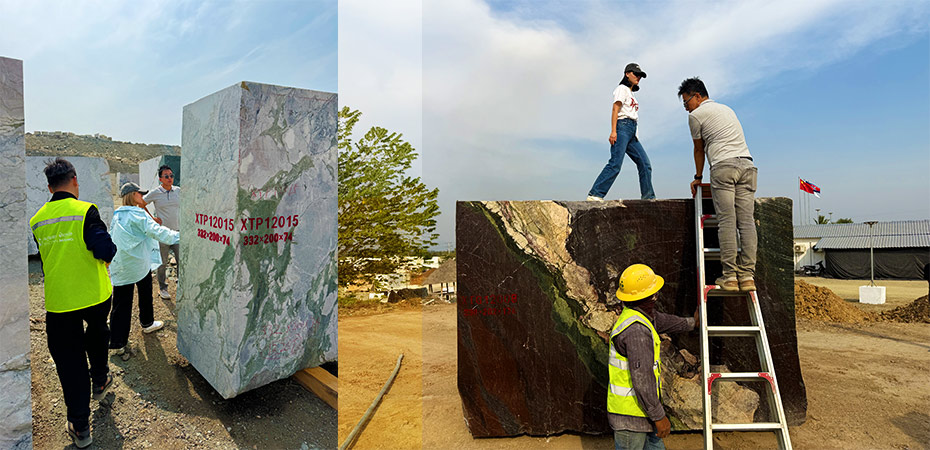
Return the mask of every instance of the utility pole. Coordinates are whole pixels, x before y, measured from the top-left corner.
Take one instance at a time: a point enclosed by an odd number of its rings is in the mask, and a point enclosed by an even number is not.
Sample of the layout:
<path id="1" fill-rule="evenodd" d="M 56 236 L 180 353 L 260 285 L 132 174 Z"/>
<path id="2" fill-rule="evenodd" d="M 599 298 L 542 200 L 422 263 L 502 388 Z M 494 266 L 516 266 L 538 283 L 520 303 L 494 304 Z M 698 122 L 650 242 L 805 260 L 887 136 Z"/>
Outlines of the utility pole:
<path id="1" fill-rule="evenodd" d="M 874 257 L 873 234 L 873 227 L 878 221 L 867 221 L 863 223 L 869 224 L 870 230 L 870 267 L 871 271 L 870 282 L 870 286 L 874 286 Z"/>

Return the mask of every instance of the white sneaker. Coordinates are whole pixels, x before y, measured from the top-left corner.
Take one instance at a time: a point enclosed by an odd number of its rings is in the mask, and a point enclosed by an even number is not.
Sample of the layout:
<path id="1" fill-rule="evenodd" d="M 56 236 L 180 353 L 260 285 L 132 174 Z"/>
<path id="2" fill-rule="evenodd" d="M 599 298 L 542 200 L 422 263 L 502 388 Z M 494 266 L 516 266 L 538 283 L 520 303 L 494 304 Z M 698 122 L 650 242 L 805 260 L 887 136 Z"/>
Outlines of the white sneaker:
<path id="1" fill-rule="evenodd" d="M 149 326 L 142 329 L 143 333 L 151 333 L 163 328 L 164 324 L 162 321 L 158 321 L 156 320 Z"/>
<path id="2" fill-rule="evenodd" d="M 590 195 L 588 195 L 586 200 L 589 201 L 594 201 L 603 202 L 604 200 L 603 198 Z"/>
<path id="3" fill-rule="evenodd" d="M 169 293 L 166 289 L 161 289 L 159 292 L 159 296 L 163 299 L 170 299 L 171 297 Z"/>

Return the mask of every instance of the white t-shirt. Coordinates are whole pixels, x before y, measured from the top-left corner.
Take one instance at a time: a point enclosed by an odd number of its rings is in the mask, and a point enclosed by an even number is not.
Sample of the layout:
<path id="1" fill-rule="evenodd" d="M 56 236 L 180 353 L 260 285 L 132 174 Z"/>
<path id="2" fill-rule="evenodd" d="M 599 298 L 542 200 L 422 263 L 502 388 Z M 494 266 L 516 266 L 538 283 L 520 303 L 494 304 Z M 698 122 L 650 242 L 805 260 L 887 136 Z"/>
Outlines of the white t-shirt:
<path id="1" fill-rule="evenodd" d="M 709 99 L 703 102 L 689 114 L 689 125 L 693 139 L 703 139 L 705 147 L 705 153 L 711 167 L 724 160 L 736 157 L 751 157 L 748 147 L 746 143 L 741 125 L 734 111 L 725 105 L 717 103 Z"/>
<path id="2" fill-rule="evenodd" d="M 613 92 L 613 99 L 615 103 L 620 101 L 621 105 L 617 119 L 630 118 L 628 119 L 638 120 L 638 113 L 639 105 L 635 98 L 634 98 L 632 90 L 628 87 L 622 84 L 617 86 Z"/>

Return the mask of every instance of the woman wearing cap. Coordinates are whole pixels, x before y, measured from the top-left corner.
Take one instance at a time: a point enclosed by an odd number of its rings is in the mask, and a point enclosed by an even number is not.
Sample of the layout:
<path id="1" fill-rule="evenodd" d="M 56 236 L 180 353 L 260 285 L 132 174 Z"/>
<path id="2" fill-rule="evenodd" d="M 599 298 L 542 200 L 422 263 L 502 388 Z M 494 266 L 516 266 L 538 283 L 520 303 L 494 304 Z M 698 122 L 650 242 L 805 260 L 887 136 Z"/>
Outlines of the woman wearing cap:
<path id="1" fill-rule="evenodd" d="M 620 172 L 622 163 L 625 155 L 629 155 L 638 168 L 641 199 L 655 199 L 651 178 L 651 163 L 636 135 L 639 105 L 632 93 L 639 90 L 639 83 L 642 78 L 646 78 L 646 74 L 637 63 L 631 63 L 626 66 L 623 78 L 613 93 L 613 103 L 611 115 L 611 132 L 609 138 L 611 155 L 609 161 L 595 181 L 588 195 L 587 200 L 602 201 Z"/>
<path id="2" fill-rule="evenodd" d="M 139 299 L 139 319 L 145 333 L 151 333 L 163 327 L 163 322 L 154 320 L 151 271 L 162 265 L 157 241 L 170 245 L 179 243 L 179 233 L 156 223 L 146 211 L 143 196 L 148 191 L 142 191 L 137 184 L 129 182 L 123 185 L 120 190 L 124 205 L 116 210 L 110 225 L 110 231 L 113 241 L 117 247 L 117 252 L 109 268 L 111 281 L 113 285 L 113 305 L 110 318 L 111 331 L 109 348 L 117 350 L 124 360 L 129 359 L 128 340 L 131 323 L 131 315 L 133 296 L 133 285 L 137 287 Z"/>

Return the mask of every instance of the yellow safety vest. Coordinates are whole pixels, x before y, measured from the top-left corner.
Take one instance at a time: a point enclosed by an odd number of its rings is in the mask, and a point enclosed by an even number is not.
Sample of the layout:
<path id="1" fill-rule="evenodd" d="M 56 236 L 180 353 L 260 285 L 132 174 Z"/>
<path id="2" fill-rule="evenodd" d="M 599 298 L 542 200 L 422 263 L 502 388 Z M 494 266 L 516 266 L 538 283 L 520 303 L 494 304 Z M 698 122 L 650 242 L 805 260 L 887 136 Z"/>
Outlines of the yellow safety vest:
<path id="1" fill-rule="evenodd" d="M 111 296 L 112 289 L 105 262 L 95 258 L 92 252 L 87 249 L 83 236 L 84 223 L 87 212 L 94 204 L 70 198 L 48 202 L 31 218 L 29 223 L 37 242 L 42 259 L 45 278 L 45 307 L 47 311 L 57 313 L 78 310 L 104 302 Z"/>
<path id="2" fill-rule="evenodd" d="M 634 323 L 639 322 L 648 327 L 652 334 L 654 346 L 654 363 L 653 368 L 656 379 L 657 395 L 661 392 L 660 383 L 660 339 L 652 323 L 641 313 L 631 308 L 624 308 L 612 329 L 609 341 L 609 380 L 607 406 L 610 413 L 641 417 L 648 417 L 637 397 L 633 387 L 627 358 L 619 354 L 613 343 L 613 338 Z"/>

